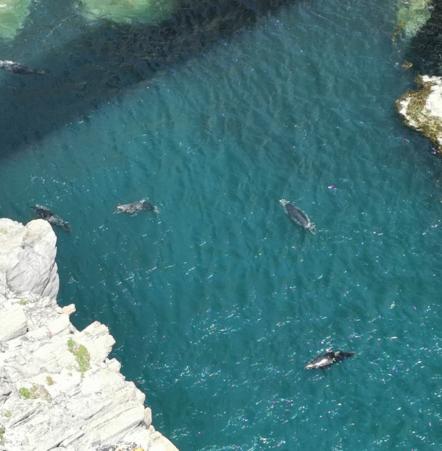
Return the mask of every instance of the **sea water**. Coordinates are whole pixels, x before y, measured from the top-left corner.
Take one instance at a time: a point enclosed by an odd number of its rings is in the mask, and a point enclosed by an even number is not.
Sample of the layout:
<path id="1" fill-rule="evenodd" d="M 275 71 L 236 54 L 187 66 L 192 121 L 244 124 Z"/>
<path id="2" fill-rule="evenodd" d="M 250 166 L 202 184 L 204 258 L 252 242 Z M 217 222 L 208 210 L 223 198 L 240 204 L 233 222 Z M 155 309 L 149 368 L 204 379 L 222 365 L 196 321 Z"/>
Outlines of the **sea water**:
<path id="1" fill-rule="evenodd" d="M 45 204 L 71 223 L 71 234 L 57 230 L 61 304 L 76 303 L 75 323 L 80 329 L 96 319 L 108 325 L 117 343 L 112 354 L 122 362 L 122 372 L 143 390 L 154 413 L 154 424 L 182 450 L 342 450 L 439 449 L 442 445 L 442 346 L 441 267 L 442 161 L 432 155 L 430 143 L 404 127 L 394 109 L 394 100 L 411 87 L 414 74 L 401 69 L 404 46 L 391 40 L 395 27 L 395 4 L 384 0 L 303 0 L 288 2 L 210 41 L 154 67 L 148 76 L 127 80 L 94 95 L 101 79 L 85 78 L 77 67 L 95 67 L 93 58 L 80 59 L 94 46 L 93 39 L 80 40 L 92 28 L 70 8 L 53 1 L 34 5 L 27 25 L 15 41 L 2 44 L 0 50 L 8 57 L 32 62 L 58 75 L 55 82 L 3 74 L 0 83 L 2 146 L 0 165 L 0 216 L 28 222 L 33 217 L 32 204 Z M 355 357 L 321 373 L 305 371 L 304 364 L 328 346 L 356 352 Z M 283 197 L 297 203 L 317 225 L 317 235 L 310 235 L 289 221 L 277 201 Z M 133 217 L 113 214 L 115 205 L 147 197 L 161 210 L 159 214 L 145 212 Z"/>

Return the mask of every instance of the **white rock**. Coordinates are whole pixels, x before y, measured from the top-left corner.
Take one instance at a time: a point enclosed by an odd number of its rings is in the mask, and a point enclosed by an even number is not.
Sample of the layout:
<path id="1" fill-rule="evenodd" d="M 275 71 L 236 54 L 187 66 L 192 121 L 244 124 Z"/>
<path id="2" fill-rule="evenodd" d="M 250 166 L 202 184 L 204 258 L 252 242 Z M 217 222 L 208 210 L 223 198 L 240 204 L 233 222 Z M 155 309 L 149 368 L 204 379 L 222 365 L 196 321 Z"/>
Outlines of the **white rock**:
<path id="1" fill-rule="evenodd" d="M 156 435 L 153 438 L 153 440 L 151 446 L 149 447 L 149 451 L 178 451 L 176 447 L 165 437 L 159 433 L 155 432 Z"/>
<path id="2" fill-rule="evenodd" d="M 70 315 L 76 312 L 76 308 L 74 304 L 70 304 L 70 305 L 65 306 L 61 308 L 61 312 L 65 314 Z"/>
<path id="3" fill-rule="evenodd" d="M 0 281 L 0 291 L 4 293 L 9 290 L 19 295 L 29 293 L 45 296 L 55 297 L 58 293 L 59 283 L 55 260 L 56 250 L 56 237 L 50 225 L 46 221 L 40 220 L 31 221 L 25 226 L 7 219 L 0 219 L 0 273 L 4 274 Z"/>
<path id="4" fill-rule="evenodd" d="M 27 330 L 27 320 L 23 310 L 20 306 L 15 306 L 5 310 L 0 310 L 0 341 L 7 341 L 20 336 L 24 334 Z"/>
<path id="5" fill-rule="evenodd" d="M 121 365 L 119 361 L 115 359 L 109 359 L 107 363 L 107 367 L 111 370 L 115 372 L 120 372 L 121 369 Z"/>
<path id="6" fill-rule="evenodd" d="M 103 362 L 111 351 L 115 341 L 109 333 L 108 327 L 98 322 L 94 322 L 78 334 L 74 335 L 73 339 L 80 344 L 84 345 L 88 350 L 92 360 L 96 362 Z"/>
<path id="7" fill-rule="evenodd" d="M 422 79 L 424 83 L 431 83 L 431 91 L 427 99 L 426 104 L 426 108 L 433 117 L 442 118 L 442 77 L 437 77 L 435 76 L 431 77 L 427 76 L 423 76 Z"/>
<path id="8" fill-rule="evenodd" d="M 150 408 L 146 408 L 145 410 L 144 417 L 144 422 L 148 428 L 152 423 L 152 412 Z"/>
<path id="9" fill-rule="evenodd" d="M 410 91 L 406 93 L 396 102 L 396 106 L 399 113 L 403 118 L 405 123 L 410 127 L 420 132 L 432 141 L 436 146 L 438 151 L 442 154 L 442 77 L 430 77 L 425 75 L 417 77 L 416 81 L 419 87 L 416 91 Z"/>
<path id="10" fill-rule="evenodd" d="M 68 329 L 70 325 L 69 316 L 63 314 L 47 323 L 47 327 L 49 331 L 52 336 L 56 335 Z"/>
<path id="11" fill-rule="evenodd" d="M 33 221 L 26 226 L 7 219 L 0 219 L 0 359 L 0 411 L 9 413 L 0 418 L 5 431 L 0 451 L 86 451 L 110 449 L 132 450 L 137 447 L 147 451 L 176 451 L 175 447 L 152 427 L 152 411 L 144 406 L 145 395 L 119 373 L 121 366 L 117 360 L 107 358 L 115 341 L 106 327 L 96 321 L 80 332 L 69 322 L 69 315 L 75 311 L 75 306 L 59 307 L 54 298 L 58 290 L 58 276 L 55 262 L 56 244 L 55 234 L 45 221 Z"/>

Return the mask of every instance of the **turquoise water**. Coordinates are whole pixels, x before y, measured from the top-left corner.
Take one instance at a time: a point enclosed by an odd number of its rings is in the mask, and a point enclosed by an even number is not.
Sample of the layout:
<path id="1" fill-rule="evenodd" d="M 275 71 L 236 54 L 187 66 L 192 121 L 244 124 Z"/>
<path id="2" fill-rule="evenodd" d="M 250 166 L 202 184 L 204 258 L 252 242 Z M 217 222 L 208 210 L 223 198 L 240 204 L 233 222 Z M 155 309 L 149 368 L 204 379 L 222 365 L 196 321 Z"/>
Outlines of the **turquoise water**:
<path id="1" fill-rule="evenodd" d="M 90 41 L 74 41 L 88 29 L 69 8 L 52 10 L 54 1 L 33 12 L 28 28 L 3 50 L 52 69 L 52 74 L 66 73 L 67 83 L 52 88 L 64 92 L 72 87 L 72 94 L 50 96 L 49 81 L 5 76 L 0 80 L 0 94 L 5 100 L 0 119 L 4 132 L 0 168 L 0 215 L 26 221 L 32 218 L 31 204 L 44 203 L 71 222 L 72 234 L 59 233 L 60 302 L 77 304 L 76 324 L 81 328 L 96 319 L 107 324 L 117 341 L 113 354 L 122 361 L 124 374 L 146 392 L 154 413 L 154 424 L 183 450 L 341 450 L 440 449 L 442 445 L 441 219 L 442 209 L 442 162 L 431 154 L 429 143 L 403 126 L 394 111 L 394 100 L 412 85 L 413 74 L 400 70 L 403 49 L 393 46 L 394 4 L 380 0 L 316 0 L 291 2 L 212 41 L 213 45 L 178 56 L 168 64 L 158 65 L 145 80 L 118 82 L 115 90 L 82 97 L 76 87 L 86 84 L 74 66 Z M 330 345 L 357 352 L 357 357 L 320 374 L 303 370 L 304 363 Z M 288 221 L 277 201 L 282 197 L 296 201 L 317 224 L 318 234 L 308 235 Z M 129 217 L 111 214 L 115 205 L 147 196 L 160 207 L 160 214 Z M 60 48 L 73 54 L 59 52 L 60 66 L 50 64 Z M 17 98 L 33 108 L 19 110 Z"/>

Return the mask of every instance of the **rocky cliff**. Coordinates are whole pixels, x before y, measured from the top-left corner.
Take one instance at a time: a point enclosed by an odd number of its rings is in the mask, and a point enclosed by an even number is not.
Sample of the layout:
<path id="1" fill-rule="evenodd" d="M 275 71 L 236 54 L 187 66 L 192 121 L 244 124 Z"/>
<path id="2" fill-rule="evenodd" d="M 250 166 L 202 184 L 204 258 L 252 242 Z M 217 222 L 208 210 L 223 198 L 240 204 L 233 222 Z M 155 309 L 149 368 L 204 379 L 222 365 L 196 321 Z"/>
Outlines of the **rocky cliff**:
<path id="1" fill-rule="evenodd" d="M 26 226 L 8 219 L 0 219 L 0 450 L 17 451 L 42 451 L 46 450 L 83 451 L 87 450 L 112 451 L 176 451 L 173 444 L 153 428 L 150 409 L 144 406 L 145 396 L 132 383 L 125 380 L 117 360 L 107 358 L 115 341 L 105 325 L 95 322 L 79 332 L 70 322 L 69 315 L 75 311 L 75 305 L 59 307 L 56 301 L 59 285 L 56 261 L 56 237 L 49 224 L 42 220 L 31 221 Z"/>

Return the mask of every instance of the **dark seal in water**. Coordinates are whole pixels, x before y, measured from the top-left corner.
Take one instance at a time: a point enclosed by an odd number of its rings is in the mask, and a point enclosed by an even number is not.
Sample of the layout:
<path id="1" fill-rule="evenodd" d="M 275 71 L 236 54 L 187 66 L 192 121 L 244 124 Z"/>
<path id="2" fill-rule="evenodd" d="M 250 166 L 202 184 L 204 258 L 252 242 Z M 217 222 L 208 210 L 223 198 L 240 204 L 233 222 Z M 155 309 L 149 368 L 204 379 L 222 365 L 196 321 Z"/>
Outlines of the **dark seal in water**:
<path id="1" fill-rule="evenodd" d="M 23 64 L 8 60 L 0 60 L 0 69 L 16 74 L 25 75 L 44 75 L 46 72 L 43 70 L 39 70 L 33 69 Z"/>
<path id="2" fill-rule="evenodd" d="M 325 353 L 318 356 L 314 359 L 309 362 L 305 367 L 305 369 L 323 369 L 329 367 L 334 364 L 341 361 L 354 356 L 355 352 L 335 351 L 328 349 Z"/>
<path id="3" fill-rule="evenodd" d="M 305 229 L 309 231 L 314 234 L 316 229 L 315 225 L 310 219 L 307 214 L 297 207 L 292 203 L 285 199 L 280 199 L 279 202 L 284 209 L 286 213 L 291 220 Z"/>
<path id="4" fill-rule="evenodd" d="M 50 209 L 42 205 L 37 204 L 33 207 L 38 217 L 49 222 L 52 226 L 53 225 L 60 227 L 64 230 L 68 232 L 70 231 L 70 227 L 69 223 L 53 213 Z"/>
<path id="5" fill-rule="evenodd" d="M 116 206 L 116 212 L 119 213 L 135 214 L 136 213 L 144 210 L 148 211 L 152 211 L 159 214 L 159 209 L 146 199 L 141 200 L 126 204 L 121 204 Z"/>

